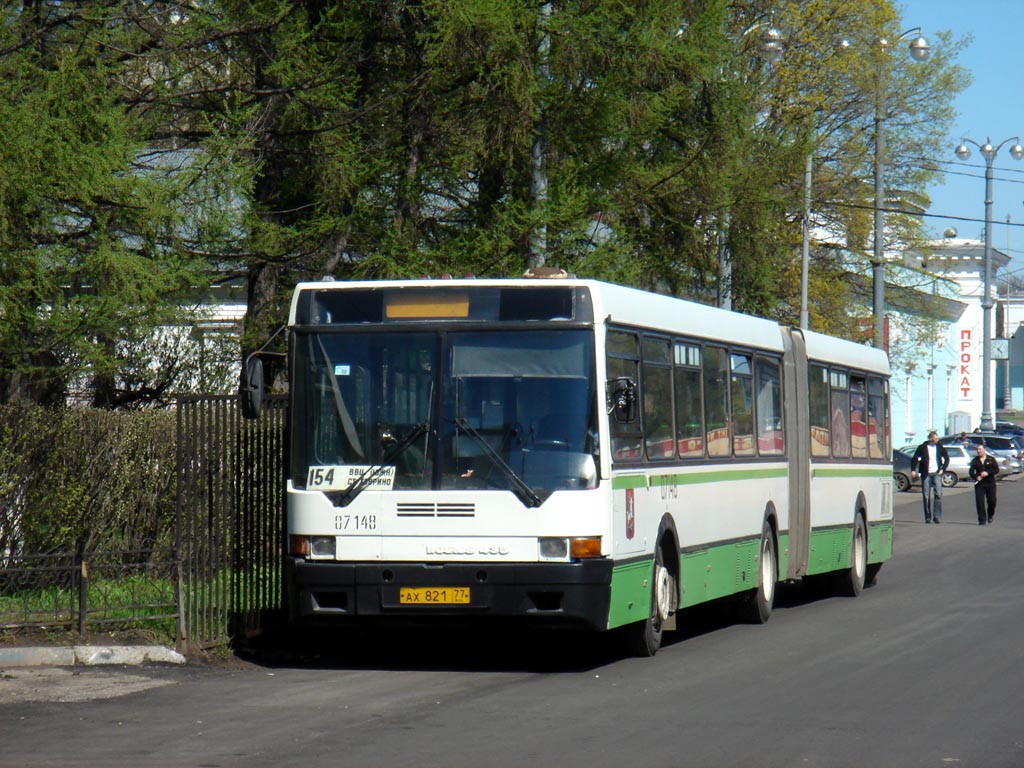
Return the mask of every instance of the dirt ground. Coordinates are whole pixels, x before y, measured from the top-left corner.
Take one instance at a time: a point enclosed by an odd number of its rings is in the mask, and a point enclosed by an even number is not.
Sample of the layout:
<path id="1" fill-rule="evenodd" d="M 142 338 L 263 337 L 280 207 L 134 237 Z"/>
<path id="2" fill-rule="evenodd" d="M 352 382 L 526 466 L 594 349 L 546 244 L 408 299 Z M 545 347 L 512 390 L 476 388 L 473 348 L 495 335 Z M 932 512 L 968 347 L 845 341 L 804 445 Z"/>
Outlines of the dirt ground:
<path id="1" fill-rule="evenodd" d="M 80 702 L 117 697 L 152 688 L 175 684 L 183 676 L 170 671 L 166 665 L 146 665 L 136 666 L 0 667 L 0 722 L 12 712 L 5 706 L 33 702 Z M 155 645 L 174 647 L 165 636 L 156 637 L 143 631 L 90 632 L 80 636 L 75 632 L 42 628 L 0 630 L 0 647 L 47 647 L 85 645 L 110 646 Z M 227 648 L 218 648 L 213 650 L 191 652 L 186 656 L 188 668 L 245 669 L 254 666 Z"/>
<path id="2" fill-rule="evenodd" d="M 147 689 L 174 684 L 174 680 L 155 675 L 152 670 L 145 668 L 120 667 L 116 668 L 92 667 L 33 667 L 23 668 L 0 669 L 0 723 L 4 718 L 4 708 L 8 705 L 16 705 L 31 702 L 80 702 L 119 697 Z"/>

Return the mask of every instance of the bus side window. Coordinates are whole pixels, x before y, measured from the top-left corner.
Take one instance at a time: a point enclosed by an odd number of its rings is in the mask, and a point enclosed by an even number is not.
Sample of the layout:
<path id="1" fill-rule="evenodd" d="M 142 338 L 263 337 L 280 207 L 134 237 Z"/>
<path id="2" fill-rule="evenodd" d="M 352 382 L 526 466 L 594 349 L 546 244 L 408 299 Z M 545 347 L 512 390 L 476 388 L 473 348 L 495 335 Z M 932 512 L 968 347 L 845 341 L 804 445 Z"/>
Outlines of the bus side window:
<path id="1" fill-rule="evenodd" d="M 678 453 L 681 458 L 702 458 L 704 454 L 704 442 L 702 385 L 700 346 L 678 342 L 675 344 L 674 397 L 676 408 L 676 442 Z"/>
<path id="2" fill-rule="evenodd" d="M 704 350 L 703 363 L 706 443 L 709 456 L 730 456 L 730 432 L 727 420 L 728 388 L 728 360 L 726 350 L 720 347 L 707 346 Z"/>
<path id="3" fill-rule="evenodd" d="M 832 434 L 832 449 L 833 457 L 842 458 L 848 458 L 851 454 L 850 407 L 849 381 L 846 373 L 832 370 L 830 378 L 831 384 Z"/>
<path id="4" fill-rule="evenodd" d="M 643 457 L 640 421 L 636 417 L 636 384 L 639 372 L 639 341 L 636 334 L 617 331 L 609 331 L 606 338 L 606 361 L 608 410 L 611 415 L 610 422 L 613 461 L 639 461 Z M 627 400 L 632 399 L 631 413 L 616 414 L 620 411 L 618 403 L 620 394 Z"/>
<path id="5" fill-rule="evenodd" d="M 812 364 L 809 368 L 809 408 L 811 455 L 817 457 L 826 457 L 830 456 L 831 430 L 829 412 L 829 384 L 827 367 Z"/>
<path id="6" fill-rule="evenodd" d="M 867 426 L 870 458 L 877 459 L 885 459 L 888 455 L 886 451 L 886 425 L 884 380 L 872 377 L 868 379 L 868 419 Z"/>
<path id="7" fill-rule="evenodd" d="M 863 376 L 852 376 L 850 380 L 850 419 L 852 450 L 853 457 L 866 458 L 868 453 L 867 407 L 866 392 L 866 383 Z"/>
<path id="8" fill-rule="evenodd" d="M 733 449 L 734 456 L 751 456 L 755 454 L 754 433 L 753 373 L 751 356 L 747 354 L 735 354 L 731 355 L 730 373 L 732 416 L 731 420 Z"/>
<path id="9" fill-rule="evenodd" d="M 650 459 L 666 459 L 674 457 L 672 394 L 672 376 L 670 344 L 668 339 L 645 338 L 643 342 L 643 413 L 646 456 Z"/>
<path id="10" fill-rule="evenodd" d="M 758 423 L 758 450 L 761 455 L 782 455 L 785 450 L 780 369 L 778 361 L 758 357 L 756 361 L 756 408 Z"/>

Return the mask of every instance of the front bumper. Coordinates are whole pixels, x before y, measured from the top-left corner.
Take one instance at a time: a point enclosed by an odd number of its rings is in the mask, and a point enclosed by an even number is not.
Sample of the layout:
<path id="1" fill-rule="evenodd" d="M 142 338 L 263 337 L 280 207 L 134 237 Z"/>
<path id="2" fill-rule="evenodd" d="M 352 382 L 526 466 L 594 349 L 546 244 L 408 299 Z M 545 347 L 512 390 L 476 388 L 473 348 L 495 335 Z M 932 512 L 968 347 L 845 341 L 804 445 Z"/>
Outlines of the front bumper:
<path id="1" fill-rule="evenodd" d="M 315 561 L 286 556 L 284 570 L 291 619 L 296 623 L 335 619 L 341 621 L 370 616 L 417 619 L 432 617 L 510 617 L 549 623 L 583 624 L 599 631 L 607 628 L 613 561 L 606 559 L 584 560 L 572 563 L 455 563 L 437 564 L 415 563 L 346 563 Z M 404 605 L 398 600 L 401 588 L 464 587 L 470 590 L 470 602 L 463 605 Z"/>

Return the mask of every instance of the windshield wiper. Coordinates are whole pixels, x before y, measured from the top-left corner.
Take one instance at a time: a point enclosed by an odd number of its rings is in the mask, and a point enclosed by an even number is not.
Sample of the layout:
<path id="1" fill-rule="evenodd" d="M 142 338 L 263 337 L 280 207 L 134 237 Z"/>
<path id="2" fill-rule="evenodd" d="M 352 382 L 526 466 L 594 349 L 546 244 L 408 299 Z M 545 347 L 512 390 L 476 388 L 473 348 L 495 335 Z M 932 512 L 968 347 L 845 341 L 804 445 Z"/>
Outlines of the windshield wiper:
<path id="1" fill-rule="evenodd" d="M 335 506 L 347 506 L 387 467 L 393 465 L 396 459 L 412 444 L 428 431 L 430 422 L 424 422 L 417 425 L 402 439 L 395 444 L 379 463 L 370 465 L 351 485 L 339 494 L 328 494 Z M 390 436 L 390 432 L 385 432 L 386 435 Z"/>
<path id="2" fill-rule="evenodd" d="M 453 420 L 456 427 L 465 431 L 476 442 L 486 455 L 514 485 L 513 491 L 520 500 L 529 507 L 536 507 L 541 505 L 542 501 L 538 495 L 489 444 L 485 438 L 462 417 L 457 417 Z"/>

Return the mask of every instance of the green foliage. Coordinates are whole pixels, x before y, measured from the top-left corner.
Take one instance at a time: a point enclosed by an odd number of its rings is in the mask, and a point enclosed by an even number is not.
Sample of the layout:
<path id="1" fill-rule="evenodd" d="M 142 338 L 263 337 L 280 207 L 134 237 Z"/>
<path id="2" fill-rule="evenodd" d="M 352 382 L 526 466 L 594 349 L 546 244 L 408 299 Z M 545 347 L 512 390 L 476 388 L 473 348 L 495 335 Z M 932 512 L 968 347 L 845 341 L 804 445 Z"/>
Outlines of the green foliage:
<path id="1" fill-rule="evenodd" d="M 114 8 L 72 3 L 6 4 L 0 16 L 0 120 L 6 128 L 0 153 L 0 307 L 0 402 L 22 397 L 58 403 L 69 383 L 87 373 L 99 379 L 114 376 L 124 352 L 116 343 L 128 333 L 144 338 L 159 325 L 180 321 L 179 304 L 186 291 L 203 280 L 206 264 L 179 243 L 185 210 L 182 180 L 146 167 L 152 152 L 145 125 L 124 109 L 122 36 L 125 32 Z"/>
<path id="2" fill-rule="evenodd" d="M 932 54 L 924 63 L 910 59 L 908 47 L 914 35 L 899 18 L 895 4 L 887 0 L 785 0 L 776 19 L 786 19 L 788 34 L 785 54 L 776 66 L 769 111 L 775 130 L 804 138 L 805 151 L 813 156 L 813 215 L 815 222 L 833 232 L 833 245 L 871 252 L 873 245 L 873 222 L 876 119 L 880 117 L 885 136 L 883 157 L 886 216 L 885 252 L 918 246 L 924 236 L 921 217 L 902 213 L 926 209 L 928 201 L 920 191 L 940 173 L 928 159 L 942 154 L 954 117 L 953 100 L 970 82 L 970 76 L 955 60 L 968 41 L 955 39 L 948 33 L 928 34 Z M 819 248 L 812 253 L 811 289 L 812 328 L 832 333 L 850 325 L 849 295 L 834 283 L 836 261 L 830 248 Z M 783 316 L 793 322 L 797 311 L 791 307 Z M 788 183 L 797 184 L 801 177 L 794 175 Z M 816 281 L 815 272 L 830 279 Z"/>
<path id="3" fill-rule="evenodd" d="M 934 154 L 952 116 L 952 100 L 967 80 L 954 61 L 962 44 L 942 35 L 924 65 L 904 61 L 904 46 L 876 44 L 900 36 L 899 20 L 892 0 L 781 0 L 743 5 L 720 0 L 518 2 L 514 0 L 453 0 L 295 3 L 290 0 L 169 1 L 146 3 L 45 2 L 5 7 L 0 31 L 0 111 L 6 138 L 0 157 L 0 317 L 0 363 L 8 374 L 0 401 L 22 396 L 57 402 L 70 381 L 88 375 L 98 403 L 112 408 L 169 391 L 175 360 L 147 361 L 144 342 L 156 326 L 177 324 L 183 294 L 214 272 L 247 277 L 248 306 L 243 351 L 257 347 L 281 325 L 294 282 L 331 273 L 342 279 L 454 274 L 513 276 L 538 259 L 583 276 L 616 280 L 711 302 L 719 285 L 719 254 L 730 254 L 735 308 L 793 322 L 804 157 L 815 155 L 814 212 L 837 232 L 867 242 L 874 119 L 882 115 L 890 137 L 886 163 L 890 196 L 909 201 L 934 172 L 921 160 Z M 756 55 L 769 20 L 784 31 L 785 55 L 774 65 Z M 910 245 L 918 235 L 915 218 L 892 216 L 890 236 Z M 848 301 L 822 311 L 845 313 Z M 812 293 L 818 305 L 835 293 Z M 162 371 L 143 384 L 141 371 Z"/>
<path id="4" fill-rule="evenodd" d="M 174 528 L 176 464 L 175 414 L 167 411 L 124 413 L 93 409 L 46 410 L 22 403 L 0 407 L 0 544 L 0 548 L 31 554 L 155 548 L 171 546 Z"/>

